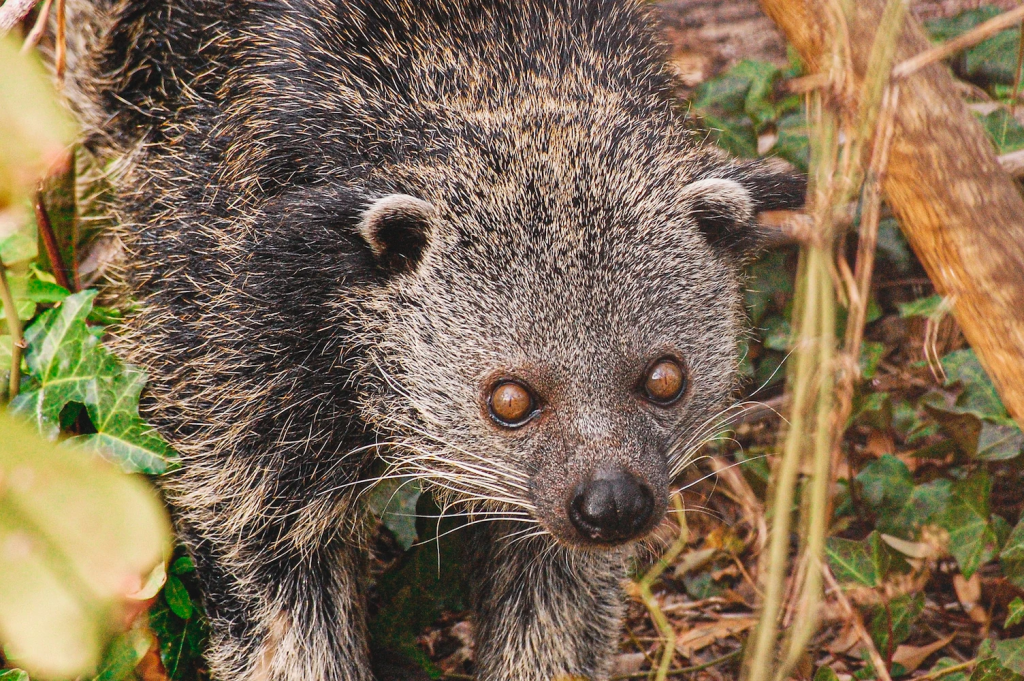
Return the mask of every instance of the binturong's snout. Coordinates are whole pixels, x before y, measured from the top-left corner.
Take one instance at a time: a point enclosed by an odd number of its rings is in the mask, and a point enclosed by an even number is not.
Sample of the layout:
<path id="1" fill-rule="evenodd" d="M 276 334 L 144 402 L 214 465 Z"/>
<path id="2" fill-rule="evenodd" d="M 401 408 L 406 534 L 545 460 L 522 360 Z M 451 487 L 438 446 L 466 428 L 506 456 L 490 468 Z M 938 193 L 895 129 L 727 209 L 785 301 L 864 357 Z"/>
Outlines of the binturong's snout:
<path id="1" fill-rule="evenodd" d="M 620 468 L 598 470 L 574 489 L 569 498 L 567 512 L 571 522 L 583 537 L 596 543 L 615 544 L 633 539 L 648 531 L 656 503 L 651 490 L 627 470 Z"/>

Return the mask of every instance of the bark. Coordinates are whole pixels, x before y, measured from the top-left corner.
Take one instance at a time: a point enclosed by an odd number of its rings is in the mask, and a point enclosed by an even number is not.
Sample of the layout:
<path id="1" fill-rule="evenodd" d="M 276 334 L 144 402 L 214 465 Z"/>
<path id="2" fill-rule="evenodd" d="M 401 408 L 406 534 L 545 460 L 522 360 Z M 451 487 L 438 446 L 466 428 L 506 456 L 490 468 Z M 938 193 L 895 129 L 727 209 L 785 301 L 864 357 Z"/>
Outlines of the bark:
<path id="1" fill-rule="evenodd" d="M 911 245 L 939 292 L 952 298 L 955 315 L 965 335 L 992 378 L 1010 414 L 1024 426 L 1024 202 L 1010 175 L 1001 167 L 990 142 L 959 97 L 945 65 L 933 64 L 902 80 L 893 147 L 883 187 L 887 199 Z M 829 50 L 826 0 L 760 0 L 764 11 L 778 24 L 814 72 Z M 884 0 L 857 0 L 849 26 L 854 70 L 862 77 Z M 930 47 L 917 21 L 909 18 L 895 56 L 898 63 Z"/>

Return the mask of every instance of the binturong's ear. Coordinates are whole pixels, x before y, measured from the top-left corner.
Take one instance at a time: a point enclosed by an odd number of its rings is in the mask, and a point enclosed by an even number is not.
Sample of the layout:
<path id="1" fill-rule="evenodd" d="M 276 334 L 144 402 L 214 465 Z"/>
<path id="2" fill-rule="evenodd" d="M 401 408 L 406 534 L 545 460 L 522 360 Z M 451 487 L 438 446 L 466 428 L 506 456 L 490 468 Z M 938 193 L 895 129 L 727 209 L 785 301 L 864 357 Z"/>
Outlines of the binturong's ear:
<path id="1" fill-rule="evenodd" d="M 373 201 L 363 213 L 358 226 L 359 233 L 368 246 L 379 266 L 389 273 L 398 274 L 413 271 L 419 264 L 432 236 L 436 215 L 435 207 L 428 202 L 405 194 L 391 194 Z"/>
<path id="2" fill-rule="evenodd" d="M 682 199 L 690 214 L 713 247 L 736 257 L 747 258 L 778 240 L 774 231 L 757 226 L 757 214 L 766 211 L 794 209 L 803 206 L 806 190 L 806 178 L 787 172 L 775 172 L 758 163 L 745 166 L 734 166 L 721 169 L 719 176 L 697 180 L 683 188 Z"/>

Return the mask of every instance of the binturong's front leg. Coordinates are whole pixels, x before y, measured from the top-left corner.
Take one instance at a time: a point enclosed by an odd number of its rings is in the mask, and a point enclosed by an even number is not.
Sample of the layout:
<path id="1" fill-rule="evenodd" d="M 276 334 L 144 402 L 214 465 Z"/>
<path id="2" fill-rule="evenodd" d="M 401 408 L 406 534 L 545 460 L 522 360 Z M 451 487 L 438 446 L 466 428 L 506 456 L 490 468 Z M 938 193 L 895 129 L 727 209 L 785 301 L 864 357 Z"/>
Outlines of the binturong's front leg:
<path id="1" fill-rule="evenodd" d="M 607 679 L 620 630 L 624 607 L 621 583 L 626 553 L 622 550 L 598 551 L 567 548 L 559 545 L 548 535 L 519 540 L 517 536 L 534 531 L 537 527 L 503 523 L 485 523 L 490 527 L 476 531 L 474 539 L 477 547 L 473 568 L 474 600 L 476 611 L 476 668 L 478 681 L 554 681 L 558 679 L 586 679 L 600 681 Z"/>

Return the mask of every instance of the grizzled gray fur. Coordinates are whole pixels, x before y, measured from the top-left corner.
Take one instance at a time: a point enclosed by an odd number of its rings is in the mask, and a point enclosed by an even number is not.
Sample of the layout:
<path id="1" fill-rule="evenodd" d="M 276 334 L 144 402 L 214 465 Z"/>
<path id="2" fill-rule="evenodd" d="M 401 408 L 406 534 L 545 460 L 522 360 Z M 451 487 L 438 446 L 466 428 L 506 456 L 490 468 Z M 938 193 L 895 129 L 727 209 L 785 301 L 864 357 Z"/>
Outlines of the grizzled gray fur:
<path id="1" fill-rule="evenodd" d="M 144 414 L 182 455 L 182 469 L 160 480 L 181 538 L 196 560 L 211 624 L 210 669 L 221 681 L 350 681 L 373 679 L 362 606 L 368 522 L 359 495 L 380 476 L 418 475 L 449 506 L 483 522 L 473 525 L 477 676 L 484 681 L 547 681 L 562 676 L 607 679 L 623 607 L 619 583 L 628 546 L 659 522 L 667 506 L 668 486 L 733 390 L 741 312 L 738 266 L 756 243 L 755 213 L 799 204 L 802 181 L 726 159 L 687 130 L 646 9 L 623 0 L 70 0 L 69 97 L 86 126 L 86 146 L 106 165 L 115 190 L 109 209 L 127 251 L 122 280 L 140 307 L 116 336 L 121 352 L 151 373 Z"/>

